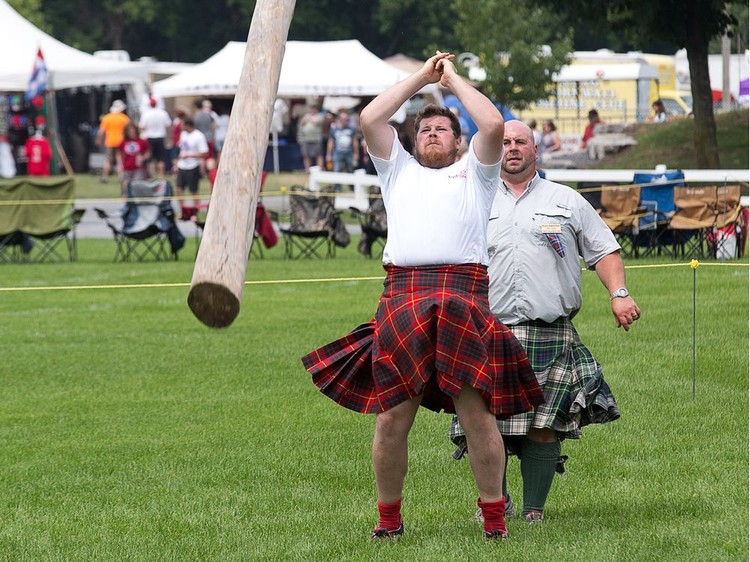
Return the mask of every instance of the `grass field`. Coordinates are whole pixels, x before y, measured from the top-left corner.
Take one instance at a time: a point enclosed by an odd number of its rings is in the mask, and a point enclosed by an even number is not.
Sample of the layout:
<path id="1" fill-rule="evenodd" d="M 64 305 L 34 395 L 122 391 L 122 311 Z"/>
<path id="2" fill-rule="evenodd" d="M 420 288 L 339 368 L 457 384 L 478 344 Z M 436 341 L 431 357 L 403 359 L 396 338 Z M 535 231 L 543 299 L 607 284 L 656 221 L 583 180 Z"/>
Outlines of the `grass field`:
<path id="1" fill-rule="evenodd" d="M 622 419 L 608 426 L 587 428 L 581 441 L 564 443 L 567 473 L 556 479 L 542 528 L 530 528 L 516 519 L 509 522 L 510 540 L 502 544 L 485 544 L 474 516 L 476 493 L 466 461 L 455 462 L 447 435 L 449 416 L 421 411 L 412 434 L 410 466 L 403 503 L 407 534 L 396 543 L 372 543 L 367 536 L 377 519 L 370 453 L 373 419 L 344 410 L 316 391 L 298 358 L 372 316 L 381 287 L 381 266 L 358 255 L 353 244 L 333 260 L 293 262 L 282 259 L 277 247 L 251 263 L 240 317 L 224 331 L 205 328 L 190 313 L 185 302 L 193 267 L 191 240 L 177 263 L 112 264 L 113 241 L 80 239 L 78 263 L 2 266 L 0 293 L 2 367 L 0 371 L 0 561 L 76 560 L 118 561 L 339 560 L 697 560 L 748 560 L 748 262 L 703 265 L 697 269 L 697 348 L 696 399 L 692 400 L 692 340 L 693 271 L 684 263 L 664 263 L 654 259 L 629 262 L 628 283 L 644 314 L 629 334 L 614 328 L 606 293 L 593 273 L 584 274 L 585 307 L 575 321 L 581 335 L 601 363 L 622 411 Z M 521 499 L 517 459 L 509 467 L 510 490 Z"/>

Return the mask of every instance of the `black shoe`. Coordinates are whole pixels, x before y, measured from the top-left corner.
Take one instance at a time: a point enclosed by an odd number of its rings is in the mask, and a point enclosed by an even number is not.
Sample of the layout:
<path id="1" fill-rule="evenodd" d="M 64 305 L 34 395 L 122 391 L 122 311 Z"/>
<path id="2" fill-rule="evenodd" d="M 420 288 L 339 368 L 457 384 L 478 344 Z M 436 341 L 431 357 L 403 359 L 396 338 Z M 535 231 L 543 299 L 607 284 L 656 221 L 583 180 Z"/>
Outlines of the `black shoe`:
<path id="1" fill-rule="evenodd" d="M 371 538 L 374 539 L 390 539 L 397 538 L 403 535 L 404 529 L 403 521 L 401 521 L 399 525 L 396 529 L 388 531 L 388 529 L 381 527 L 376 528 L 372 533 Z"/>
<path id="2" fill-rule="evenodd" d="M 490 531 L 484 531 L 484 538 L 487 540 L 504 540 L 508 538 L 508 533 L 506 529 L 497 529 Z"/>

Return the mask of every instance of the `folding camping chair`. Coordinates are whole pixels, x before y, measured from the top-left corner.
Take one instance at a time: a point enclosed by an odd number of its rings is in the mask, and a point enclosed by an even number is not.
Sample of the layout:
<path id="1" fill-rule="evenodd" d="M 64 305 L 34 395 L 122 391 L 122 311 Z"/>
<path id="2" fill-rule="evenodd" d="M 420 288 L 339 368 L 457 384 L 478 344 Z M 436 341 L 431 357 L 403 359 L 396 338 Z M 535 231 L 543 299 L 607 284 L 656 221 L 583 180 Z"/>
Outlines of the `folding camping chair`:
<path id="1" fill-rule="evenodd" d="M 705 257 L 706 230 L 714 226 L 714 217 L 711 206 L 716 199 L 717 186 L 703 186 L 701 187 L 675 187 L 674 192 L 674 200 L 676 211 L 669 223 L 669 228 L 675 232 L 674 237 L 676 252 L 683 257 L 687 255 L 698 258 Z"/>
<path id="2" fill-rule="evenodd" d="M 61 263 L 67 261 L 75 261 L 77 257 L 77 243 L 76 228 L 85 213 L 85 209 L 72 209 L 64 215 L 59 227 L 47 232 L 38 231 L 33 233 L 27 233 L 31 244 L 27 259 L 30 263 L 39 263 L 46 262 Z M 67 260 L 65 255 L 67 252 Z"/>
<path id="3" fill-rule="evenodd" d="M 676 246 L 673 231 L 669 229 L 669 223 L 676 210 L 674 199 L 674 188 L 684 186 L 684 173 L 680 170 L 648 173 L 643 172 L 635 173 L 633 183 L 641 186 L 641 198 L 640 205 L 645 211 L 639 220 L 638 234 L 635 240 L 639 255 L 645 257 L 653 253 L 661 254 L 674 255 Z"/>
<path id="4" fill-rule="evenodd" d="M 670 221 L 670 228 L 678 233 L 679 247 L 683 256 L 688 253 L 695 257 L 707 257 L 719 258 L 738 257 L 741 253 L 738 249 L 738 242 L 742 245 L 742 222 L 740 198 L 741 190 L 739 184 L 729 186 L 710 186 L 675 188 L 675 203 L 677 211 Z"/>
<path id="5" fill-rule="evenodd" d="M 289 195 L 290 213 L 288 227 L 280 227 L 280 231 L 284 240 L 284 256 L 289 259 L 314 258 L 335 258 L 335 245 L 344 246 L 348 244 L 348 233 L 340 217 L 340 212 L 335 211 L 333 197 L 326 192 L 318 193 L 301 186 L 293 186 Z M 338 237 L 338 242 L 333 238 Z"/>
<path id="6" fill-rule="evenodd" d="M 601 192 L 601 199 L 602 211 L 600 216 L 613 232 L 622 249 L 623 257 L 638 257 L 638 247 L 635 242 L 639 231 L 638 224 L 642 209 L 638 206 L 641 197 L 640 188 L 635 186 L 603 186 Z"/>
<path id="7" fill-rule="evenodd" d="M 85 210 L 74 210 L 75 180 L 65 176 L 64 178 L 18 178 L 4 184 L 1 192 L 3 201 L 9 204 L 0 206 L 0 227 L 5 231 L 0 234 L 0 262 L 6 263 L 25 262 L 30 263 L 74 261 L 77 256 L 75 228 Z"/>
<path id="8" fill-rule="evenodd" d="M 591 182 L 579 182 L 577 185 L 577 190 L 591 205 L 598 213 L 602 212 L 604 206 L 601 201 L 601 183 Z"/>
<path id="9" fill-rule="evenodd" d="M 185 241 L 175 222 L 175 217 L 171 202 L 171 198 L 173 193 L 171 183 L 165 180 L 155 180 L 151 181 L 133 181 L 128 186 L 128 197 L 124 211 L 119 220 L 110 216 L 101 209 L 95 209 L 99 217 L 104 220 L 112 232 L 116 246 L 114 262 L 143 261 L 150 257 L 158 261 L 178 258 L 177 252 L 181 249 Z"/>
<path id="10" fill-rule="evenodd" d="M 255 217 L 255 230 L 249 254 L 249 257 L 254 257 L 260 259 L 264 259 L 264 255 L 263 246 L 270 248 L 276 245 L 277 241 L 277 236 L 267 212 L 263 204 L 258 202 L 256 206 Z M 195 225 L 196 231 L 195 237 L 196 255 L 198 251 L 205 226 L 208 208 L 208 205 L 200 205 L 195 207 L 187 206 L 183 206 L 181 220 L 191 222 Z"/>
<path id="11" fill-rule="evenodd" d="M 741 189 L 739 185 L 729 185 L 716 187 L 716 199 L 709 206 L 710 211 L 714 218 L 713 225 L 707 231 L 708 252 L 710 256 L 719 259 L 737 258 L 743 255 L 744 243 L 744 238 L 746 231 L 745 216 L 742 212 L 741 199 Z"/>
<path id="12" fill-rule="evenodd" d="M 27 257 L 31 249 L 31 242 L 27 235 L 18 230 L 5 233 L 0 233 L 0 263 L 9 264 L 27 261 Z"/>
<path id="13" fill-rule="evenodd" d="M 356 207 L 350 207 L 351 212 L 358 218 L 362 234 L 358 246 L 357 250 L 368 258 L 373 258 L 372 249 L 374 247 L 378 248 L 378 254 L 381 256 L 387 239 L 387 217 L 383 200 L 379 188 L 373 187 L 370 191 L 369 205 L 367 211 L 362 211 Z"/>

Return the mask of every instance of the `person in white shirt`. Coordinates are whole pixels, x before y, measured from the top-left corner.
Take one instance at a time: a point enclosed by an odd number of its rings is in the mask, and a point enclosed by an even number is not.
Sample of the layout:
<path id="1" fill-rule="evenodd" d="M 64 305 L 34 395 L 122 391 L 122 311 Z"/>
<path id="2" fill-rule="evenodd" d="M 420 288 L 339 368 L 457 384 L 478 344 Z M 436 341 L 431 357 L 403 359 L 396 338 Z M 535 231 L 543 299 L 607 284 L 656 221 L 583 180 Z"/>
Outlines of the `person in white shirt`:
<path id="1" fill-rule="evenodd" d="M 154 165 L 151 174 L 160 178 L 164 177 L 165 169 L 168 156 L 168 152 L 167 140 L 171 126 L 171 119 L 168 113 L 157 105 L 157 100 L 151 96 L 150 101 L 150 107 L 142 113 L 139 123 L 142 138 L 146 139 L 150 148 L 150 155 L 149 166 Z"/>
<path id="2" fill-rule="evenodd" d="M 379 95 L 361 112 L 361 127 L 379 177 L 387 213 L 388 237 L 383 256 L 386 278 L 375 318 L 344 337 L 303 357 L 303 363 L 322 392 L 343 406 L 359 412 L 376 414 L 373 453 L 379 521 L 372 534 L 373 539 L 387 539 L 404 534 L 400 503 L 408 464 L 408 435 L 420 405 L 435 412 L 456 412 L 475 448 L 469 459 L 479 493 L 478 505 L 484 511 L 484 538 L 501 540 L 507 536 L 502 493 L 503 442 L 494 417 L 529 411 L 543 399 L 523 348 L 507 329 L 491 315 L 488 302 L 487 251 L 486 232 L 491 205 L 498 185 L 503 145 L 503 118 L 492 102 L 457 74 L 452 54 L 438 52 L 418 71 Z M 459 121 L 449 109 L 432 105 L 425 106 L 415 118 L 415 156 L 405 150 L 388 120 L 407 100 L 426 85 L 438 82 L 457 96 L 478 126 L 465 159 L 457 160 L 462 138 Z"/>
<path id="3" fill-rule="evenodd" d="M 207 141 L 203 133 L 196 129 L 191 118 L 185 118 L 183 122 L 183 130 L 180 137 L 178 155 L 173 164 L 176 175 L 175 185 L 177 196 L 181 198 L 186 187 L 193 196 L 193 203 L 196 207 L 200 201 L 198 195 L 202 164 L 208 156 L 209 150 Z"/>

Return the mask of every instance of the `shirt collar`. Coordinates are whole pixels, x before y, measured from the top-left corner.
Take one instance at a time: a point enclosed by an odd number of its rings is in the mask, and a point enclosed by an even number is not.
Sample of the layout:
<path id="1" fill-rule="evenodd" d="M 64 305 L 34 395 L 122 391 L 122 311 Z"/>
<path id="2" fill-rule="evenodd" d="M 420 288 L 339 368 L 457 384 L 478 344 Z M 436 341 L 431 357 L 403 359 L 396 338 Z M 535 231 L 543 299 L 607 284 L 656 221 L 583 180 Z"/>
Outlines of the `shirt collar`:
<path id="1" fill-rule="evenodd" d="M 523 195 L 532 191 L 536 186 L 541 178 L 536 171 L 534 175 L 528 183 L 524 191 Z M 501 184 L 505 192 L 505 193 L 512 192 L 505 182 L 501 178 Z"/>

